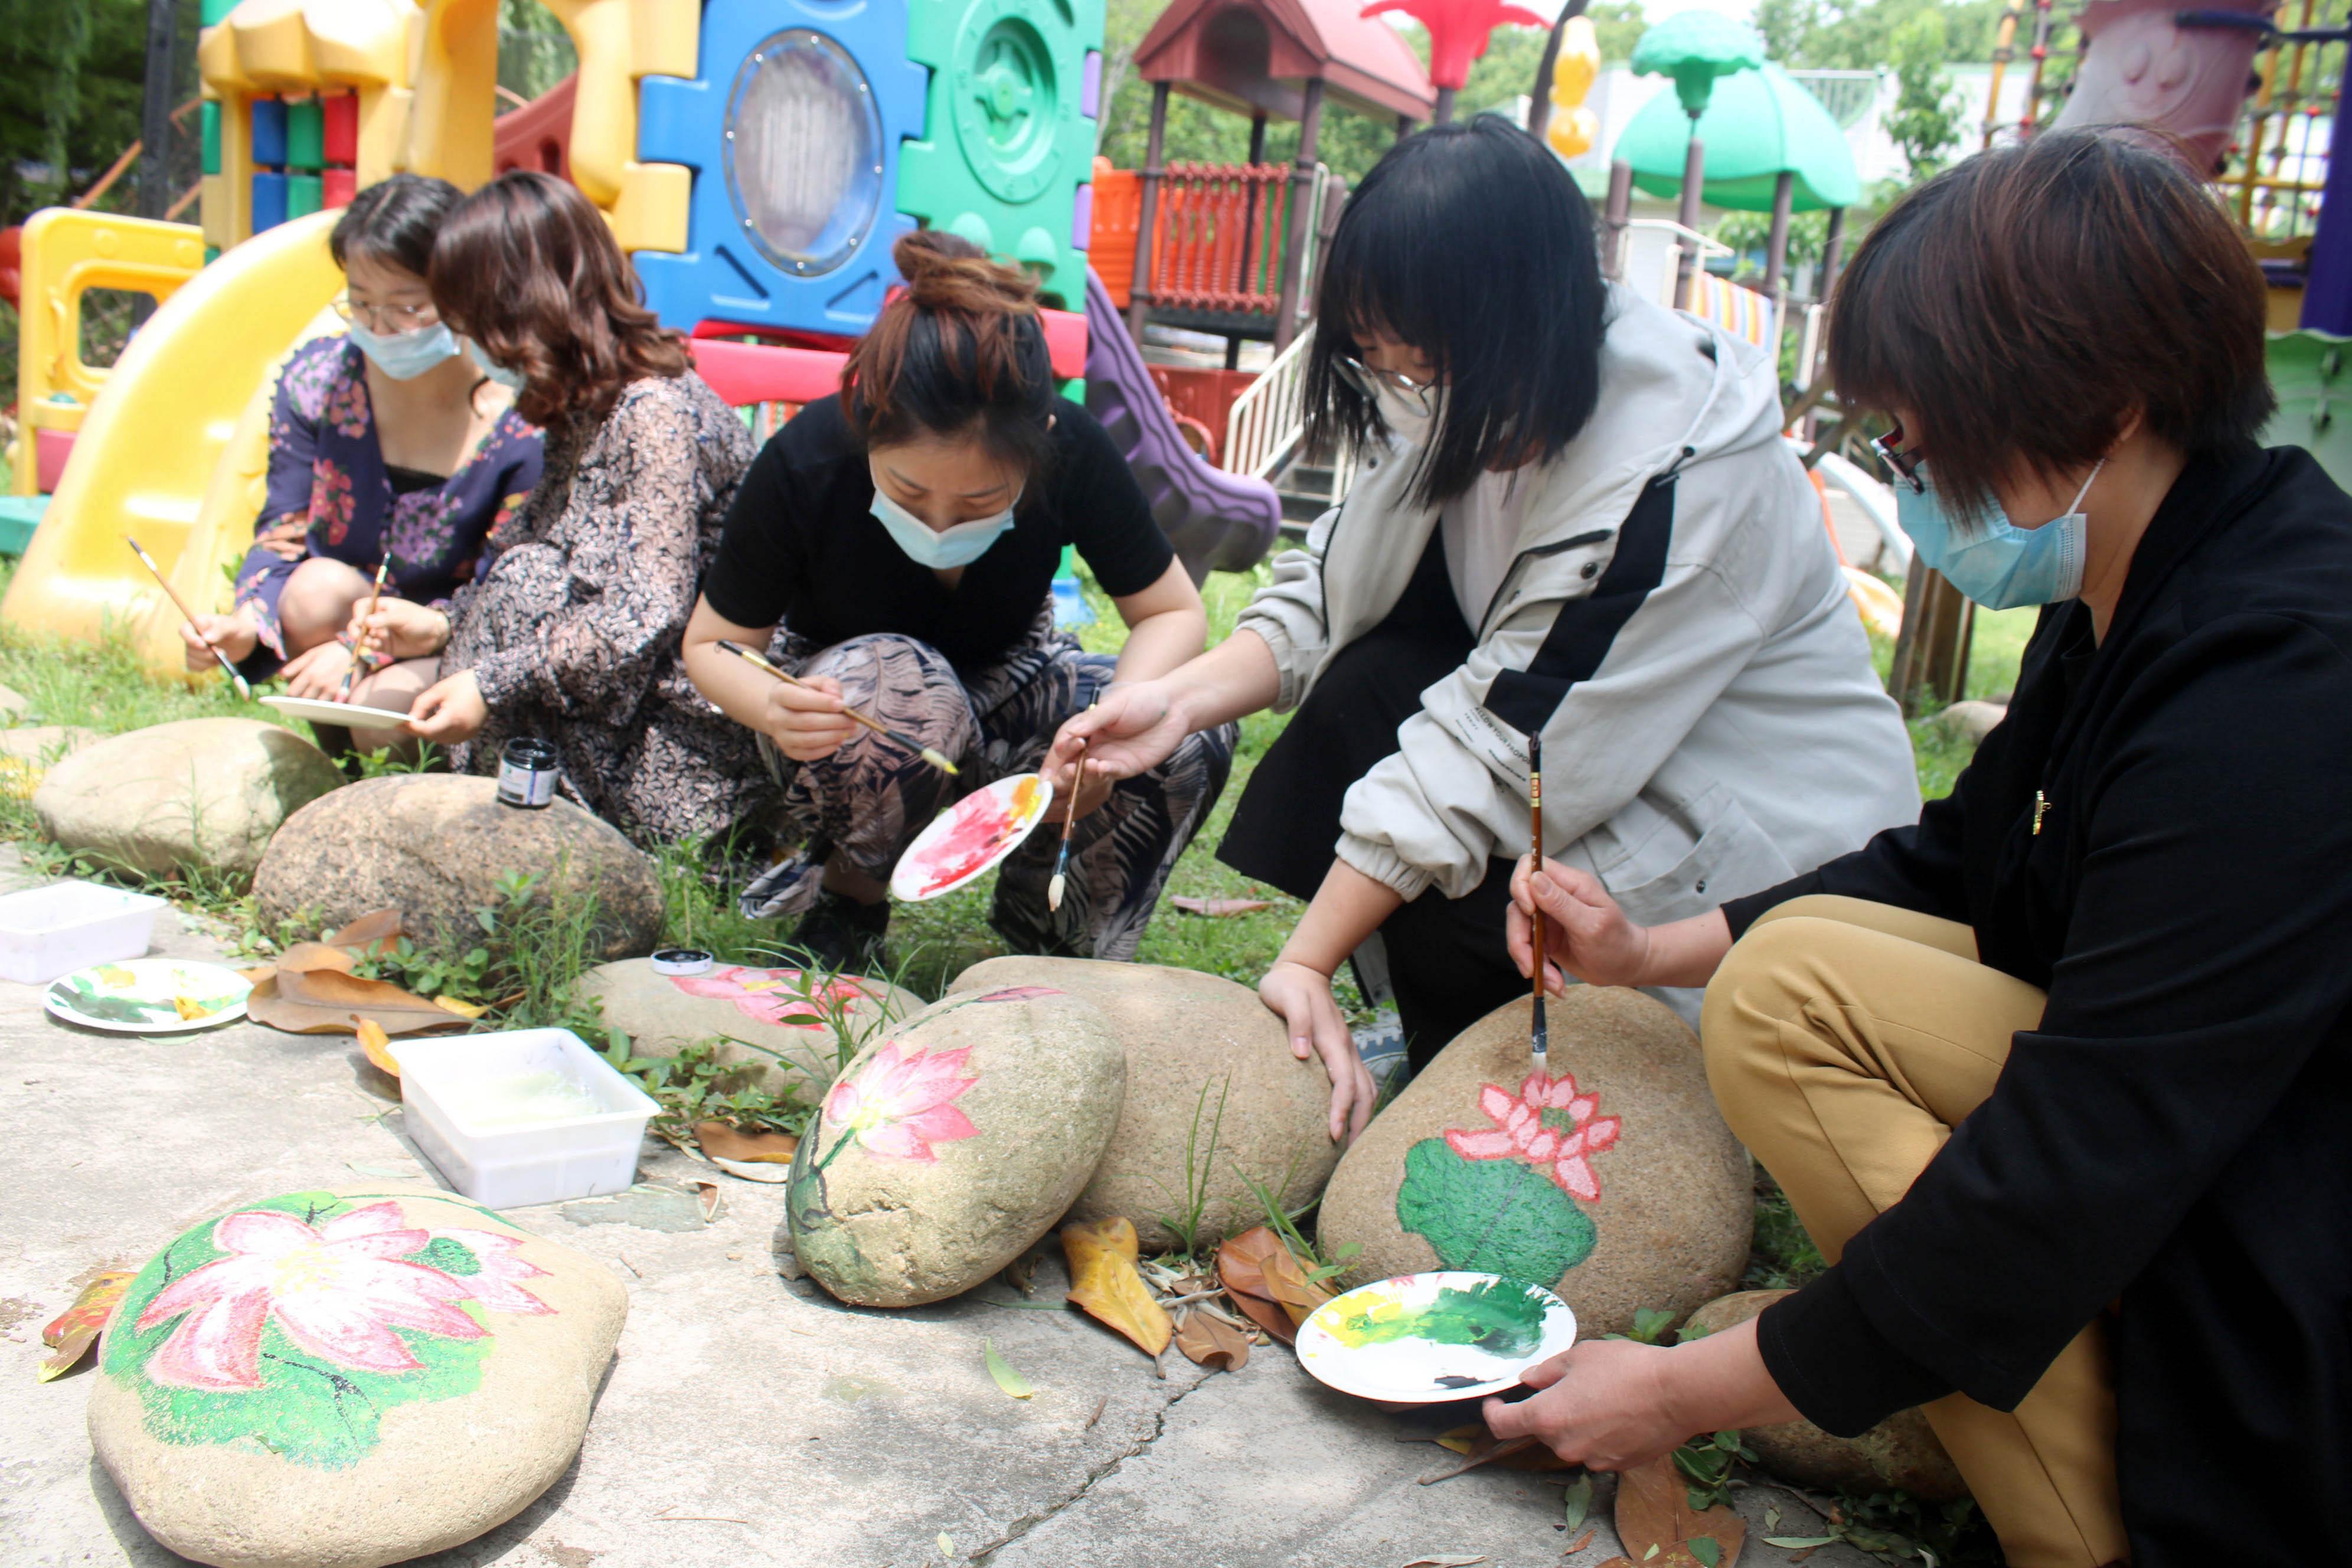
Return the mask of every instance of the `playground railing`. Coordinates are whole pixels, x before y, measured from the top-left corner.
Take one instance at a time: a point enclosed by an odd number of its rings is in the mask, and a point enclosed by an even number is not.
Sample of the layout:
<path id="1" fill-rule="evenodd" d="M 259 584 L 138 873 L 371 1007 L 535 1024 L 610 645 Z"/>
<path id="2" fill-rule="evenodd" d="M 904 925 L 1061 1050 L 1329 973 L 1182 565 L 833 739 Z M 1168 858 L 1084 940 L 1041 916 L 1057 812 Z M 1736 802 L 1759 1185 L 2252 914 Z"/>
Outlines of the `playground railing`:
<path id="1" fill-rule="evenodd" d="M 1278 164 L 1213 165 L 1182 163 L 1170 164 L 1160 184 L 1152 257 L 1150 299 L 1161 307 L 1246 314 L 1272 314 L 1278 305 L 1282 258 L 1288 228 L 1291 169 Z"/>
<path id="2" fill-rule="evenodd" d="M 1226 426 L 1223 465 L 1229 471 L 1269 480 L 1301 450 L 1305 438 L 1303 387 L 1305 368 L 1314 340 L 1315 327 L 1310 322 L 1234 403 Z M 1344 494 L 1355 466 L 1352 447 L 1336 454 L 1331 465 L 1336 474 L 1332 494 Z"/>

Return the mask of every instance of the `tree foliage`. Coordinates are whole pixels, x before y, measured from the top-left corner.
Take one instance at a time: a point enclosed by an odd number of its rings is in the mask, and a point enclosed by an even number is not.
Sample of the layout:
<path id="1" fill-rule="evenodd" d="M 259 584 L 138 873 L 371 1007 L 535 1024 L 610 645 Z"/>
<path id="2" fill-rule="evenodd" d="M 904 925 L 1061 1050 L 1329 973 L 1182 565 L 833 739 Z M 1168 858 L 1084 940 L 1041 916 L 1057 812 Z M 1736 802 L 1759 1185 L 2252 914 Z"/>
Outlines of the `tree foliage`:
<path id="1" fill-rule="evenodd" d="M 1948 39 L 1942 15 L 1933 10 L 1919 13 L 1896 29 L 1890 41 L 1899 94 L 1885 124 L 1889 134 L 1904 153 L 1912 179 L 1923 179 L 1940 167 L 1945 154 L 1960 140 L 1963 102 L 1945 68 Z"/>
<path id="2" fill-rule="evenodd" d="M 1898 66 L 1902 57 L 1898 33 L 1922 17 L 1932 17 L 1942 35 L 1940 59 L 1945 64 L 1989 60 L 2004 0 L 1759 0 L 1753 21 L 1765 38 L 1768 57 L 1792 69 L 1874 69 Z"/>

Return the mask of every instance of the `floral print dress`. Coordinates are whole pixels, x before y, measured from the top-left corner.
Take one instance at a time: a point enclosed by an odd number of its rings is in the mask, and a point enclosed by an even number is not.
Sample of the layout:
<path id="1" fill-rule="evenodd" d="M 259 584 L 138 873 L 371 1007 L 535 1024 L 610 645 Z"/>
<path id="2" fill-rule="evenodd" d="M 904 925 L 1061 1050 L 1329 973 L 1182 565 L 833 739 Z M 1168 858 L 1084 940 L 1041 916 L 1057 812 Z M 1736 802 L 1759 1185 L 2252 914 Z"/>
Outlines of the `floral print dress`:
<path id="1" fill-rule="evenodd" d="M 344 336 L 320 337 L 297 348 L 285 365 L 272 405 L 266 496 L 256 532 L 292 521 L 308 521 L 307 555 L 336 559 L 372 577 L 389 542 L 388 594 L 444 607 L 458 587 L 475 578 L 485 554 L 497 549 L 496 535 L 539 480 L 542 459 L 541 434 L 509 409 L 447 479 L 438 486 L 396 494 L 377 438 L 362 352 Z M 250 679 L 272 674 L 287 657 L 277 605 L 298 564 L 256 544 L 237 572 L 236 604 L 253 605 L 261 644 L 243 668 Z"/>
<path id="2" fill-rule="evenodd" d="M 697 374 L 633 381 L 603 420 L 575 419 L 548 434 L 543 480 L 499 534 L 499 551 L 478 580 L 457 590 L 441 676 L 473 670 L 490 717 L 479 737 L 452 750 L 457 771 L 494 774 L 505 742 L 521 736 L 548 741 L 559 749 L 562 793 L 644 844 L 717 834 L 749 819 L 774 788 L 758 761 L 752 731 L 726 718 L 694 689 L 681 661 L 682 635 L 718 543 L 720 525 L 755 450 L 746 425 Z"/>

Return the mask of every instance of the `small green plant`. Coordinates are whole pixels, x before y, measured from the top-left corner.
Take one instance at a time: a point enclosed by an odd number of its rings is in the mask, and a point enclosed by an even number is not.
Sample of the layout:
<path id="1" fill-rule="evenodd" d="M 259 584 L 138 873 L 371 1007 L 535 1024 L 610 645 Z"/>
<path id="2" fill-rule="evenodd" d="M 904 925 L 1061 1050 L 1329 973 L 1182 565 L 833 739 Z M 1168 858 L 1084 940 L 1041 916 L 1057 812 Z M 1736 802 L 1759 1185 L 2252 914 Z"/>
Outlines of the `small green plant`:
<path id="1" fill-rule="evenodd" d="M 431 742 L 421 742 L 413 755 L 404 756 L 400 749 L 388 748 L 366 752 L 354 752 L 351 756 L 359 779 L 409 775 L 446 770 L 446 758 Z"/>
<path id="2" fill-rule="evenodd" d="M 671 1057 L 637 1057 L 628 1036 L 617 1026 L 603 1029 L 602 1055 L 615 1069 L 635 1079 L 661 1108 L 649 1127 L 658 1136 L 684 1142 L 698 1121 L 717 1120 L 747 1130 L 765 1130 L 803 1134 L 814 1110 L 793 1096 L 777 1096 L 756 1082 L 756 1069 L 719 1058 L 717 1040 L 696 1041 Z"/>
<path id="3" fill-rule="evenodd" d="M 2000 1568 L 2005 1560 L 1995 1536 L 1976 1505 L 1968 1499 L 1943 1504 L 1927 1503 L 1899 1490 L 1868 1494 L 1850 1492 L 1833 1500 L 1797 1493 L 1826 1519 L 1826 1532 L 1803 1535 L 1780 1534 L 1779 1508 L 1767 1509 L 1763 1539 L 1767 1544 L 1799 1552 L 1842 1542 L 1889 1564 L 1919 1564 L 1921 1568 Z"/>
<path id="4" fill-rule="evenodd" d="M 1232 1084 L 1230 1072 L 1222 1081 L 1219 1102 L 1204 1149 L 1200 1139 L 1209 1082 L 1203 1079 L 1187 1136 L 1184 1169 L 1184 1191 L 1181 1194 L 1169 1190 L 1165 1184 L 1152 1178 L 1178 1212 L 1155 1214 L 1152 1217 L 1179 1241 L 1178 1257 L 1188 1265 L 1199 1252 L 1199 1235 L 1208 1201 L 1208 1189 Z"/>
<path id="5" fill-rule="evenodd" d="M 1801 1288 L 1825 1269 L 1826 1264 L 1796 1215 L 1785 1194 L 1767 1176 L 1759 1174 L 1750 1257 L 1743 1285 L 1745 1289 L 1786 1289 Z"/>
<path id="6" fill-rule="evenodd" d="M 1695 1512 L 1730 1501 L 1733 1467 L 1738 1462 L 1756 1463 L 1757 1455 L 1743 1444 L 1739 1431 L 1727 1429 L 1685 1444 L 1674 1451 L 1673 1463 L 1687 1483 L 1687 1502 Z"/>
<path id="7" fill-rule="evenodd" d="M 1315 1209 L 1315 1201 L 1288 1210 L 1281 1201 L 1296 1175 L 1302 1152 L 1295 1152 L 1279 1184 L 1269 1184 L 1234 1165 L 1234 1171 L 1258 1202 L 1268 1225 L 1299 1261 L 1309 1282 L 1324 1287 L 1345 1268 L 1360 1249 L 1360 1243 L 1346 1243 L 1326 1257 L 1302 1231 L 1297 1221 Z"/>

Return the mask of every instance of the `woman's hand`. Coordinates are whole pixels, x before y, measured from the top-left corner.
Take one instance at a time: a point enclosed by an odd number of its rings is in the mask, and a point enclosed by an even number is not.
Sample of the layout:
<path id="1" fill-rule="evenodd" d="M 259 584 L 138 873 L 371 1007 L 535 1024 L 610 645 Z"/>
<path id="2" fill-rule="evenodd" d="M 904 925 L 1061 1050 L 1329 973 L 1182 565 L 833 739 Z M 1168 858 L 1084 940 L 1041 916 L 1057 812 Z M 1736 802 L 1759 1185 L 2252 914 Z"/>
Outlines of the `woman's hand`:
<path id="1" fill-rule="evenodd" d="M 179 634 L 184 645 L 184 664 L 191 671 L 217 668 L 212 650 L 216 647 L 233 663 L 240 663 L 253 653 L 258 643 L 258 631 L 241 611 L 228 615 L 203 615 L 180 624 Z"/>
<path id="2" fill-rule="evenodd" d="M 330 641 L 294 656 L 284 667 L 289 696 L 331 700 L 339 700 L 343 694 L 343 679 L 352 663 L 352 652 L 338 641 Z"/>
<path id="3" fill-rule="evenodd" d="M 255 544 L 280 559 L 290 562 L 299 562 L 308 555 L 307 540 L 309 522 L 307 518 L 280 522 L 261 530 L 256 535 Z"/>
<path id="4" fill-rule="evenodd" d="M 1097 810 L 1108 799 L 1117 781 L 1109 775 L 1087 763 L 1073 801 L 1066 784 L 1055 784 L 1054 802 L 1047 809 L 1045 820 L 1057 824 L 1071 816 L 1082 819 Z"/>
<path id="5" fill-rule="evenodd" d="M 453 745 L 473 740 L 488 723 L 489 714 L 474 673 L 468 669 L 442 679 L 419 695 L 409 714 L 405 728 L 423 740 L 443 745 Z"/>
<path id="6" fill-rule="evenodd" d="M 1378 1092 L 1331 993 L 1329 975 L 1299 963 L 1279 959 L 1261 981 L 1259 994 L 1264 1004 L 1285 1020 L 1294 1055 L 1304 1061 L 1312 1050 L 1321 1056 L 1332 1085 L 1328 1135 L 1336 1142 L 1351 1142 L 1369 1124 Z"/>
<path id="7" fill-rule="evenodd" d="M 357 644 L 396 659 L 431 657 L 440 652 L 450 639 L 450 618 L 442 611 L 402 598 L 383 596 L 371 614 L 364 600 L 355 606 L 347 631 Z"/>
<path id="8" fill-rule="evenodd" d="M 1614 986 L 1642 984 L 1650 953 L 1650 930 L 1632 923 L 1596 878 L 1546 858 L 1538 870 L 1522 856 L 1510 881 L 1511 901 L 1507 917 L 1507 951 L 1522 974 L 1532 975 L 1535 957 L 1531 937 L 1536 913 L 1544 915 L 1548 992 L 1558 996 L 1565 991 L 1561 970 L 1591 985 Z"/>
<path id="9" fill-rule="evenodd" d="M 856 734 L 857 726 L 846 717 L 839 680 L 830 677 L 805 678 L 800 686 L 771 679 L 762 727 L 786 757 L 800 763 L 814 762 L 831 755 Z"/>
<path id="10" fill-rule="evenodd" d="M 1490 1397 L 1482 1413 L 1496 1440 L 1533 1436 L 1565 1461 L 1601 1471 L 1623 1471 L 1674 1449 L 1690 1436 L 1670 1408 L 1669 1368 L 1675 1352 L 1623 1340 L 1597 1339 L 1578 1343 L 1569 1351 L 1527 1370 L 1523 1383 L 1541 1392 L 1516 1404 Z"/>
<path id="11" fill-rule="evenodd" d="M 1099 775 L 1106 783 L 1141 774 L 1167 761 L 1192 731 L 1166 684 L 1159 681 L 1143 681 L 1129 685 L 1115 685 L 1106 690 L 1095 706 L 1073 716 L 1061 726 L 1042 770 L 1057 791 L 1068 791 L 1070 769 L 1078 757 L 1081 741 L 1091 739 L 1084 752 L 1089 779 Z"/>

